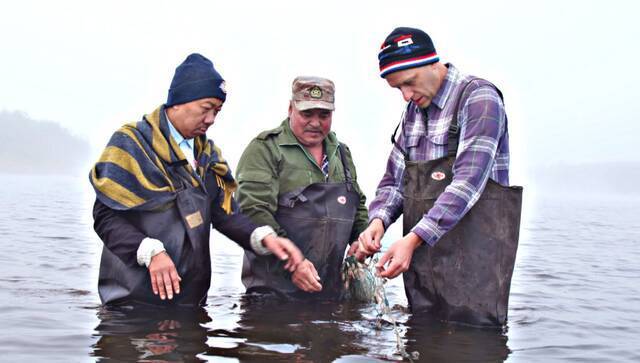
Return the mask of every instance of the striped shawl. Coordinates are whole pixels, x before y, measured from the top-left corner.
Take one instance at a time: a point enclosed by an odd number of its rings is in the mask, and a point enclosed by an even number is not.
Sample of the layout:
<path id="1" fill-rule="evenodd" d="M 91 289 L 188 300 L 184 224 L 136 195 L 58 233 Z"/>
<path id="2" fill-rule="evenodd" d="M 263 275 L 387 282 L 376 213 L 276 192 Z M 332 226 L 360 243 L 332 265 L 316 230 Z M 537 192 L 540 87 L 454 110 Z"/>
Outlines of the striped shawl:
<path id="1" fill-rule="evenodd" d="M 225 193 L 220 205 L 228 214 L 232 214 L 232 196 L 237 186 L 226 161 L 222 157 L 220 149 L 203 135 L 194 139 L 197 165 L 196 170 L 188 163 L 180 148 L 171 136 L 164 110 L 164 106 L 160 106 L 149 115 L 145 115 L 141 121 L 124 125 L 114 133 L 100 158 L 91 171 L 90 181 L 95 190 L 98 199 L 110 208 L 117 210 L 127 210 L 148 211 L 165 207 L 177 197 L 175 191 L 179 188 L 167 172 L 167 165 L 182 161 L 182 166 L 190 177 L 190 182 L 193 187 L 204 187 L 205 178 L 216 177 L 216 183 Z"/>

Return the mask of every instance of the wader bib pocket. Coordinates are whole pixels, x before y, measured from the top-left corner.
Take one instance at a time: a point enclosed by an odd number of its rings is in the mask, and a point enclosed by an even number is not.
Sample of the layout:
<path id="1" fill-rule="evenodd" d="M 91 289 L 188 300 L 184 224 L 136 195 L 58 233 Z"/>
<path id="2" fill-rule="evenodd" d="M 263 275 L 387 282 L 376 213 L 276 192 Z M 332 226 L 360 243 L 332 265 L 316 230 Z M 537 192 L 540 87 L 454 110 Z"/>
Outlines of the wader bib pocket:
<path id="1" fill-rule="evenodd" d="M 349 241 L 358 205 L 360 201 L 358 193 L 353 188 L 351 174 L 347 167 L 342 145 L 339 145 L 339 151 L 345 174 L 345 183 L 315 183 L 281 195 L 278 202 L 278 207 L 275 218 L 278 223 L 287 233 L 287 237 L 295 243 L 307 259 L 313 263 L 320 276 L 323 287 L 322 292 L 312 294 L 301 291 L 291 281 L 291 277 L 283 268 L 283 263 L 272 256 L 257 256 L 249 251 L 245 251 L 242 280 L 248 291 L 275 291 L 281 295 L 296 298 L 337 298 L 341 291 L 340 271 L 343 257 Z"/>
<path id="2" fill-rule="evenodd" d="M 163 209 L 152 211 L 132 211 L 124 212 L 131 223 L 147 236 L 162 241 L 167 252 L 176 266 L 178 272 L 182 279 L 180 294 L 176 294 L 172 300 L 162 300 L 152 292 L 148 269 L 144 266 L 127 266 L 115 255 L 103 247 L 99 277 L 99 293 L 103 303 L 115 305 L 130 304 L 149 304 L 157 306 L 170 306 L 183 305 L 187 306 L 202 305 L 206 302 L 207 292 L 210 285 L 211 271 L 209 245 L 210 223 L 210 199 L 203 188 L 191 186 L 177 175 L 175 183 L 182 186 L 175 192 L 175 200 Z"/>

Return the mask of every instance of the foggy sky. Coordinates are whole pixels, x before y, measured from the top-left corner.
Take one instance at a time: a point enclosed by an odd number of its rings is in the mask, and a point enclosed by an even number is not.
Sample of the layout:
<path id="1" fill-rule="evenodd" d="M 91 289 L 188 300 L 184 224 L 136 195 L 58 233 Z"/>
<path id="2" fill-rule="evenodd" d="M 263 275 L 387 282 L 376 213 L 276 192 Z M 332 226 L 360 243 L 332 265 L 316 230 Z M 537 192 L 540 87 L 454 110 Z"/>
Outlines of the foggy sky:
<path id="1" fill-rule="evenodd" d="M 388 139 L 402 111 L 403 101 L 399 92 L 388 87 L 378 75 L 377 60 L 378 46 L 395 26 L 421 27 L 431 35 L 441 59 L 458 67 L 461 71 L 489 79 L 504 91 L 511 139 L 512 163 L 511 177 L 514 184 L 527 184 L 533 170 L 553 165 L 617 162 L 640 162 L 640 154 L 635 149 L 640 107 L 634 87 L 640 82 L 638 40 L 640 29 L 635 19 L 640 7 L 631 1 L 542 1 L 531 3 L 500 1 L 444 1 L 366 2 L 324 1 L 320 4 L 290 1 L 278 2 L 195 2 L 141 1 L 135 2 L 23 1 L 0 4 L 2 55 L 0 59 L 0 109 L 25 111 L 34 118 L 53 120 L 90 141 L 94 160 L 118 125 L 138 119 L 164 102 L 175 67 L 191 52 L 197 51 L 210 58 L 227 81 L 228 99 L 209 133 L 234 167 L 245 145 L 261 130 L 275 127 L 286 115 L 291 81 L 297 75 L 317 75 L 332 79 L 336 84 L 336 106 L 333 127 L 340 139 L 350 145 L 365 189 L 371 192 L 384 171 L 384 163 L 390 149 Z"/>

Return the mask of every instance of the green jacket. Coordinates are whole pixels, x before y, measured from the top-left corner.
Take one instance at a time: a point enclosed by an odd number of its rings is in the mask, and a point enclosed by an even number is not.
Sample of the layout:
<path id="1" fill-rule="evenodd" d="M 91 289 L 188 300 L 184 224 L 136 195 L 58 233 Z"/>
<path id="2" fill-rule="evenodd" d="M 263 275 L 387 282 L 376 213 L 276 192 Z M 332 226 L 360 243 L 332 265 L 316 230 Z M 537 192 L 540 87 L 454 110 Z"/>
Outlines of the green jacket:
<path id="1" fill-rule="evenodd" d="M 279 195 L 313 183 L 325 182 L 324 174 L 311 155 L 297 140 L 291 129 L 288 118 L 283 121 L 279 127 L 261 133 L 253 139 L 244 151 L 238 165 L 236 175 L 240 187 L 236 193 L 237 199 L 243 212 L 259 225 L 267 224 L 274 228 L 279 235 L 286 236 L 285 231 L 279 226 L 274 217 L 277 209 Z M 355 190 L 360 196 L 360 201 L 355 218 L 349 243 L 356 240 L 358 236 L 368 225 L 368 213 L 365 204 L 366 198 L 358 184 L 355 166 L 349 149 L 343 144 L 348 165 L 354 179 Z M 329 182 L 344 182 L 344 172 L 338 151 L 338 141 L 334 132 L 330 132 L 324 141 L 325 150 L 329 159 Z"/>

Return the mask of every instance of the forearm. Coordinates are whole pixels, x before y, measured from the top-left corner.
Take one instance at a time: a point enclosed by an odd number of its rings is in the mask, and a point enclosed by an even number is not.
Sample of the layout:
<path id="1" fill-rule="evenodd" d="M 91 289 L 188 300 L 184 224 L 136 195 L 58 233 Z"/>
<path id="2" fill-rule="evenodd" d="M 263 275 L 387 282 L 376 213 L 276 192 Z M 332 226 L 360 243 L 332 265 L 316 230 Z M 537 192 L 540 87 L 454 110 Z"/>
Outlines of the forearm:
<path id="1" fill-rule="evenodd" d="M 370 204 L 368 216 L 369 222 L 376 218 L 382 219 L 385 228 L 387 228 L 401 215 L 403 206 L 403 198 L 400 186 L 404 172 L 404 158 L 398 148 L 394 146 L 388 159 L 385 173 L 377 188 L 375 197 Z M 402 138 L 398 141 L 401 142 Z"/>
<path id="2" fill-rule="evenodd" d="M 391 188 L 385 188 L 383 189 L 379 188 L 376 193 L 376 197 L 372 201 L 369 207 L 368 220 L 370 224 L 375 218 L 382 220 L 385 229 L 395 222 L 400 215 L 403 207 L 403 201 L 401 193 L 396 190 L 391 190 Z"/>
<path id="3" fill-rule="evenodd" d="M 253 222 L 258 226 L 262 226 L 266 225 L 271 227 L 276 232 L 278 236 L 287 237 L 286 231 L 279 225 L 269 207 L 265 205 L 255 204 L 247 206 L 242 205 L 241 209 L 243 214 L 249 218 Z"/>
<path id="4" fill-rule="evenodd" d="M 420 236 L 422 240 L 430 245 L 434 245 L 439 239 L 443 235 L 454 227 L 475 204 L 480 196 L 488 179 L 488 173 L 469 170 L 469 175 L 459 175 L 453 179 L 452 183 L 446 187 L 443 193 L 439 195 L 431 209 L 427 212 L 416 226 L 411 231 Z"/>
<path id="5" fill-rule="evenodd" d="M 456 159 L 453 165 L 453 180 L 436 200 L 433 207 L 427 212 L 423 218 L 412 230 L 426 242 L 431 245 L 435 244 L 440 237 L 456 225 L 475 204 L 483 192 L 495 163 L 495 158 L 499 140 L 504 131 L 505 116 L 503 107 L 494 91 L 480 88 L 472 93 L 471 102 L 465 107 L 464 112 L 465 117 L 461 122 L 460 142 Z"/>
<path id="6" fill-rule="evenodd" d="M 248 217 L 240 212 L 239 211 L 232 214 L 227 214 L 219 207 L 214 205 L 212 209 L 212 226 L 221 233 L 236 243 L 245 250 L 252 250 L 250 242 L 250 238 L 252 233 L 258 226 Z"/>
<path id="7" fill-rule="evenodd" d="M 360 196 L 360 203 L 357 209 L 351 234 L 349 243 L 350 242 L 357 240 L 360 233 L 364 231 L 367 227 L 369 223 L 368 214 L 368 210 L 366 206 L 366 197 L 358 188 Z"/>
<path id="8" fill-rule="evenodd" d="M 369 224 L 368 215 L 366 208 L 364 211 L 358 210 L 355 219 L 350 238 L 350 242 L 357 240 L 359 235 L 366 229 Z"/>
<path id="9" fill-rule="evenodd" d="M 468 210 L 472 207 L 475 201 L 466 197 L 461 197 L 461 193 L 469 193 L 468 189 L 461 192 L 460 184 L 453 181 L 436 200 L 433 206 L 413 228 L 411 231 L 418 235 L 423 241 L 432 246 L 448 231 L 454 227 L 464 216 Z"/>
<path id="10" fill-rule="evenodd" d="M 93 210 L 94 222 L 94 229 L 103 242 L 105 247 L 121 259 L 126 265 L 131 266 L 137 265 L 137 251 L 141 242 L 146 236 L 130 223 L 126 219 L 122 212 L 116 211 L 108 207 L 98 200 L 96 200 Z"/>

